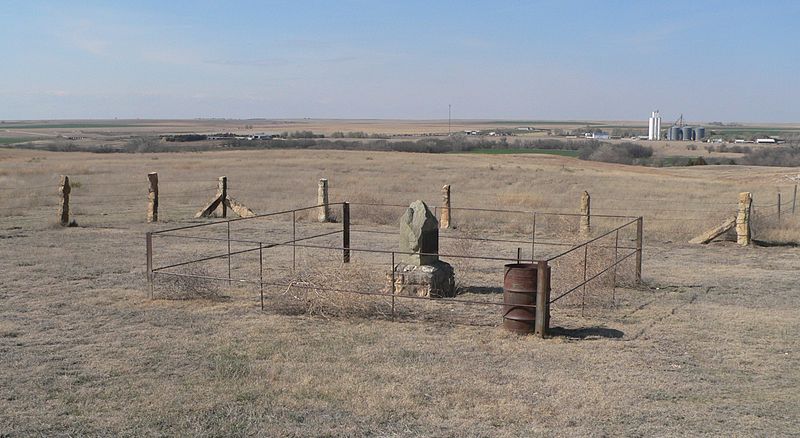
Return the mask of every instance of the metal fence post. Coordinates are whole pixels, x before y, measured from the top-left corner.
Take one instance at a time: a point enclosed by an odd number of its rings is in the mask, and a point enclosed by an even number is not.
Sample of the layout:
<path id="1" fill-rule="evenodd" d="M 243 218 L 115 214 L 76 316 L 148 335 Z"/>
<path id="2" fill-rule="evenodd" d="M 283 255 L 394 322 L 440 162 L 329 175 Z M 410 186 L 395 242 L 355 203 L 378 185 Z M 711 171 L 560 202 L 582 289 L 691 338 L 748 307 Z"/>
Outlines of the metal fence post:
<path id="1" fill-rule="evenodd" d="M 227 221 L 227 253 L 228 275 L 228 283 L 229 287 L 232 283 L 231 280 L 232 280 L 231 273 L 231 249 L 230 226 L 230 221 Z"/>
<path id="2" fill-rule="evenodd" d="M 264 301 L 263 284 L 264 286 L 263 277 L 263 243 L 259 241 L 259 260 L 260 292 L 260 300 L 261 310 L 264 311 Z"/>
<path id="3" fill-rule="evenodd" d="M 154 295 L 153 272 L 153 257 L 152 236 L 152 232 L 146 232 L 146 261 L 147 279 L 150 299 L 153 299 Z"/>
<path id="4" fill-rule="evenodd" d="M 642 263 L 643 241 L 643 217 L 637 217 L 636 226 L 636 259 L 635 276 L 635 280 L 636 284 L 640 284 L 642 280 Z"/>
<path id="5" fill-rule="evenodd" d="M 792 214 L 795 214 L 796 210 L 797 192 L 797 185 L 796 183 L 793 189 L 792 211 Z"/>
<path id="6" fill-rule="evenodd" d="M 614 262 L 612 282 L 612 304 L 616 307 L 615 293 L 616 289 L 617 273 L 618 254 L 619 240 L 619 230 L 617 230 L 615 234 L 614 258 Z"/>
<path id="7" fill-rule="evenodd" d="M 395 280 L 396 282 L 395 273 L 395 254 L 393 251 L 391 254 L 391 292 L 392 296 L 391 305 L 391 318 L 394 322 L 395 312 Z"/>
<path id="8" fill-rule="evenodd" d="M 550 268 L 545 260 L 537 261 L 537 278 L 536 299 L 534 333 L 540 337 L 545 338 L 549 329 L 549 311 L 550 289 Z"/>
<path id="9" fill-rule="evenodd" d="M 531 262 L 535 262 L 535 244 L 536 222 L 536 213 L 533 213 L 532 228 L 532 234 L 531 251 L 532 249 L 531 258 Z"/>
<path id="10" fill-rule="evenodd" d="M 296 248 L 297 250 L 296 241 L 296 211 L 293 210 L 292 213 L 292 272 L 296 271 Z"/>
<path id="11" fill-rule="evenodd" d="M 582 295 L 581 312 L 581 316 L 584 317 L 585 303 L 586 288 L 587 276 L 588 252 L 588 244 L 584 246 L 583 277 Z"/>
<path id="12" fill-rule="evenodd" d="M 781 221 L 781 194 L 779 191 L 777 194 L 777 219 L 779 225 Z"/>
<path id="13" fill-rule="evenodd" d="M 344 202 L 342 205 L 342 231 L 343 263 L 350 263 L 350 206 L 349 202 Z"/>

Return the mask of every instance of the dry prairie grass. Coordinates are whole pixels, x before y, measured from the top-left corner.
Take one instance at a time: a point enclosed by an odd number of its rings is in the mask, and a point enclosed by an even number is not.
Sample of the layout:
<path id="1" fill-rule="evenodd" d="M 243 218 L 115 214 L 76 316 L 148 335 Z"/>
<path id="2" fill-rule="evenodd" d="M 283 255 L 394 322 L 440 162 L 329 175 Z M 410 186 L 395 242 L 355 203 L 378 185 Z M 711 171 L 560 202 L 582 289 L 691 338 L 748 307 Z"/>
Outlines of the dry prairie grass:
<path id="1" fill-rule="evenodd" d="M 0 169 L 14 181 L 38 168 L 43 179 L 71 173 L 83 184 L 74 197 L 80 228 L 50 229 L 51 205 L 30 205 L 26 215 L 1 218 L 0 262 L 0 435 L 427 436 L 664 436 L 793 435 L 800 427 L 799 373 L 795 363 L 800 328 L 796 287 L 800 247 L 741 247 L 724 241 L 699 247 L 682 243 L 718 214 L 734 213 L 737 191 L 753 190 L 756 201 L 770 199 L 788 169 L 713 167 L 698 169 L 644 169 L 539 156 L 512 157 L 312 151 L 273 151 L 117 156 L 47 153 L 45 161 L 28 162 L 33 155 L 25 151 L 4 151 Z M 222 299 L 148 301 L 144 273 L 144 232 L 164 226 L 143 224 L 147 171 L 158 170 L 162 181 L 162 218 L 182 224 L 213 194 L 219 174 L 229 175 L 233 196 L 260 213 L 316 203 L 317 178 L 329 177 L 333 196 L 355 196 L 360 191 L 401 206 L 419 198 L 436 206 L 443 183 L 452 183 L 454 206 L 533 206 L 538 209 L 577 212 L 582 189 L 593 193 L 595 213 L 645 214 L 645 288 L 617 287 L 614 307 L 608 306 L 608 281 L 586 291 L 591 307 L 582 318 L 575 302 L 554 308 L 552 325 L 564 328 L 555 339 L 520 338 L 501 331 L 498 311 L 484 306 L 397 303 L 398 321 L 363 313 L 343 296 L 332 309 L 300 301 L 303 315 L 285 315 L 286 289 L 267 287 L 266 311 L 260 312 L 257 289 L 219 285 Z M 498 299 L 502 266 L 477 264 L 459 267 L 469 299 Z M 502 235 L 511 219 L 474 217 L 479 232 Z M 354 234 L 354 245 L 381 248 L 396 244 L 394 236 Z M 566 238 L 575 232 L 576 222 L 537 223 L 537 228 Z M 517 247 L 477 243 L 462 252 L 512 255 Z M 693 211 L 697 226 L 658 220 L 672 209 Z M 582 277 L 582 254 L 563 263 L 564 283 Z M 389 230 L 397 220 L 383 212 L 365 224 Z M 267 254 L 268 268 L 285 268 L 288 251 Z M 210 250 L 206 243 L 186 242 L 185 252 L 198 255 Z M 243 259 L 240 275 L 257 273 L 253 258 Z M 267 240 L 263 227 L 234 232 Z M 471 232 L 471 216 L 453 217 L 464 224 L 457 232 Z M 592 248 L 593 260 L 608 259 L 607 248 Z M 352 280 L 357 275 L 328 280 L 309 274 L 314 283 Z M 629 282 L 631 265 L 624 263 L 617 275 Z M 158 254 L 179 256 L 158 240 Z M 373 285 L 380 277 L 370 270 L 362 283 Z M 596 218 L 597 233 L 615 224 Z M 0 207 L 17 202 L 1 191 Z M 300 232 L 311 232 L 310 223 L 298 223 Z M 276 222 L 285 235 L 292 227 Z M 541 247 L 542 256 L 556 249 Z M 220 265 L 207 268 L 215 276 Z"/>

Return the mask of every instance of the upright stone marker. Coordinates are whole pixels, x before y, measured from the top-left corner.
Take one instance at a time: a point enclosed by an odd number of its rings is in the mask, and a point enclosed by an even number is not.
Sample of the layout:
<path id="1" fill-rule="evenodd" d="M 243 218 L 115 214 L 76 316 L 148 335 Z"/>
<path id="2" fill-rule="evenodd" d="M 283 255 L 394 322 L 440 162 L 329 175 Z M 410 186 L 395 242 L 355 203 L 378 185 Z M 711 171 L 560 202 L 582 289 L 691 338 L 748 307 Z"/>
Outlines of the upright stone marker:
<path id="1" fill-rule="evenodd" d="M 446 229 L 450 228 L 451 224 L 451 186 L 449 184 L 442 186 L 442 192 L 443 200 L 440 217 L 440 229 Z"/>
<path id="2" fill-rule="evenodd" d="M 752 200 L 752 194 L 749 192 L 743 192 L 739 194 L 738 211 L 736 222 L 737 243 L 741 245 L 746 246 L 751 243 L 751 231 L 750 224 Z"/>
<path id="3" fill-rule="evenodd" d="M 158 175 L 155 171 L 148 174 L 149 187 L 148 192 L 148 199 L 147 222 L 158 222 Z"/>
<path id="4" fill-rule="evenodd" d="M 582 236 L 586 237 L 591 233 L 590 198 L 588 191 L 584 191 L 581 197 L 581 209 L 580 228 L 580 232 Z"/>
<path id="5" fill-rule="evenodd" d="M 227 176 L 222 176 L 218 178 L 218 188 L 216 198 L 220 200 L 220 201 L 217 205 L 216 213 L 220 216 L 218 217 L 227 218 L 227 210 L 228 206 L 226 205 L 225 201 L 228 196 L 227 183 Z"/>
<path id="6" fill-rule="evenodd" d="M 60 179 L 59 192 L 61 196 L 59 210 L 59 219 L 60 225 L 65 226 L 69 225 L 70 208 L 69 205 L 70 198 L 71 188 L 68 176 L 62 175 Z"/>
<path id="7" fill-rule="evenodd" d="M 330 222 L 329 196 L 328 195 L 328 180 L 324 178 L 320 178 L 318 185 L 318 200 L 317 204 L 321 207 L 318 207 L 318 222 Z"/>
<path id="8" fill-rule="evenodd" d="M 400 250 L 402 254 L 401 262 L 394 267 L 395 275 L 395 283 L 393 287 L 393 293 L 400 295 L 405 295 L 425 297 L 446 297 L 455 295 L 454 271 L 451 265 L 439 259 L 438 250 L 438 236 L 439 224 L 436 218 L 424 202 L 418 200 L 412 203 L 400 219 Z"/>
<path id="9" fill-rule="evenodd" d="M 424 202 L 418 200 L 412 203 L 401 217 L 400 222 L 400 251 L 404 253 L 414 253 L 404 255 L 402 259 L 405 263 L 418 266 L 432 264 L 438 261 L 438 221 Z"/>

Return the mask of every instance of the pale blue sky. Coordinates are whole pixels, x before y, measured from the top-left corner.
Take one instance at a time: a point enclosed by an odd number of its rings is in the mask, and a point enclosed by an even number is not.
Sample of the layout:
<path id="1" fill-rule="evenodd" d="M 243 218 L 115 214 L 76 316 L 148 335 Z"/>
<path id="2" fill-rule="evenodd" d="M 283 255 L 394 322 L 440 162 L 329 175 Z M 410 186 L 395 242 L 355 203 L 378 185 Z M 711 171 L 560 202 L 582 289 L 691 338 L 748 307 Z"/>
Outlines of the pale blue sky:
<path id="1" fill-rule="evenodd" d="M 447 118 L 447 103 L 453 104 L 453 118 L 532 119 L 645 119 L 654 108 L 670 119 L 682 112 L 693 121 L 800 122 L 800 87 L 796 82 L 800 65 L 800 1 L 550 1 L 546 2 L 434 1 L 72 1 L 0 0 L 0 119 L 257 117 L 276 118 Z"/>

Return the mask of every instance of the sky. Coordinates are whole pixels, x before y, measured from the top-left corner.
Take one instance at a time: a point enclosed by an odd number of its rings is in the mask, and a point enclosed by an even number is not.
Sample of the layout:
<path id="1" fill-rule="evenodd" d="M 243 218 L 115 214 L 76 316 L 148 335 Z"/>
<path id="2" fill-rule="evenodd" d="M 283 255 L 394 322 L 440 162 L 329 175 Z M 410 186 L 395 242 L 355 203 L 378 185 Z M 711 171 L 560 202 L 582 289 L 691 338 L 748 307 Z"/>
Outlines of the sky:
<path id="1" fill-rule="evenodd" d="M 641 120 L 658 108 L 668 121 L 682 113 L 688 121 L 759 122 L 800 122 L 800 25 L 800 2 L 794 1 L 456 1 L 374 0 L 302 1 L 68 1 L 0 0 L 0 119 L 147 118 L 305 118 L 446 119 L 451 104 L 453 119 L 578 120 Z"/>

